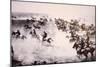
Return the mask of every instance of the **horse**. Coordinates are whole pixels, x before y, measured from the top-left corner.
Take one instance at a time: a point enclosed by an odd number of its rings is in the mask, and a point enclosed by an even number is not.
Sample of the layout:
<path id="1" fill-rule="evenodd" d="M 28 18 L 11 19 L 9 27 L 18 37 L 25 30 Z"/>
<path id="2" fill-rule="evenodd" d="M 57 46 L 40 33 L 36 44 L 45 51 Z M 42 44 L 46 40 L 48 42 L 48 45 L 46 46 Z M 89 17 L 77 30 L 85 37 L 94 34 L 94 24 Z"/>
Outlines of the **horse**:
<path id="1" fill-rule="evenodd" d="M 24 25 L 25 29 L 30 29 L 33 28 L 28 25 Z"/>
<path id="2" fill-rule="evenodd" d="M 76 42 L 75 42 L 72 48 L 76 48 L 76 51 L 77 49 L 79 46 L 80 45 Z"/>
<path id="3" fill-rule="evenodd" d="M 47 41 L 48 43 L 52 43 L 50 42 L 53 41 L 52 38 L 48 38 Z"/>
<path id="4" fill-rule="evenodd" d="M 37 37 L 35 38 L 39 39 L 39 36 L 37 34 L 35 29 L 32 30 L 32 32 L 31 30 L 29 34 L 33 35 L 31 36 L 33 37 Z"/>
<path id="5" fill-rule="evenodd" d="M 52 40 L 53 42 L 52 38 L 47 38 L 47 34 L 44 30 L 44 34 L 42 40 L 43 41 L 44 41 L 48 43 L 48 45 L 44 45 L 48 47 L 52 47 L 54 46 L 50 44 L 51 42 Z"/>
<path id="6" fill-rule="evenodd" d="M 91 55 L 91 59 L 94 55 L 93 53 L 95 50 L 95 48 L 91 47 L 85 47 L 87 48 L 82 48 L 81 50 L 81 47 L 78 51 L 77 49 L 77 53 L 80 57 L 82 54 L 86 57 L 87 60 L 88 57 L 88 53 L 92 54 Z"/>
<path id="7" fill-rule="evenodd" d="M 21 34 L 19 30 L 18 29 L 15 33 L 13 30 L 12 35 L 12 36 L 16 36 L 14 37 L 19 38 Z"/>
<path id="8" fill-rule="evenodd" d="M 91 54 L 91 56 L 94 56 L 93 52 L 95 51 L 95 47 L 91 46 L 89 51 Z"/>
<path id="9" fill-rule="evenodd" d="M 43 21 L 39 20 L 38 22 L 40 23 L 38 24 L 44 26 L 45 25 L 45 21 Z"/>
<path id="10" fill-rule="evenodd" d="M 88 58 L 88 54 L 87 56 L 88 52 L 88 51 L 84 49 L 79 48 L 81 49 L 77 50 L 77 54 L 79 55 L 79 59 L 82 54 L 87 58 Z"/>
<path id="11" fill-rule="evenodd" d="M 16 35 L 16 32 L 13 31 L 12 34 L 12 36 Z"/>
<path id="12" fill-rule="evenodd" d="M 37 29 L 41 29 L 40 28 L 37 24 L 37 26 L 33 24 L 33 27 Z"/>
<path id="13" fill-rule="evenodd" d="M 21 39 L 23 39 L 23 40 L 27 38 L 24 34 L 23 36 L 22 34 Z"/>
<path id="14" fill-rule="evenodd" d="M 47 34 L 44 30 L 44 34 L 42 40 L 45 41 L 46 41 Z"/>

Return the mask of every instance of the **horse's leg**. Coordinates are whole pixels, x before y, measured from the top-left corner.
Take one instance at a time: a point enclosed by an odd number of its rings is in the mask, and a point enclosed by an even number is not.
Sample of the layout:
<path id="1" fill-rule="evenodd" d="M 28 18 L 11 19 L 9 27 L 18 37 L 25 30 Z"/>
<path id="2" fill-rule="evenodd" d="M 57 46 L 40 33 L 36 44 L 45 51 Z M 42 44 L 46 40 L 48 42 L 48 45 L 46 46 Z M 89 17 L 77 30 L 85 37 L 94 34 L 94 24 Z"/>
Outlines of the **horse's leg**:
<path id="1" fill-rule="evenodd" d="M 89 52 L 91 53 L 91 57 L 93 57 L 93 51 Z"/>
<path id="2" fill-rule="evenodd" d="M 87 62 L 88 58 L 88 51 L 84 51 L 84 56 L 87 58 L 85 58 Z"/>

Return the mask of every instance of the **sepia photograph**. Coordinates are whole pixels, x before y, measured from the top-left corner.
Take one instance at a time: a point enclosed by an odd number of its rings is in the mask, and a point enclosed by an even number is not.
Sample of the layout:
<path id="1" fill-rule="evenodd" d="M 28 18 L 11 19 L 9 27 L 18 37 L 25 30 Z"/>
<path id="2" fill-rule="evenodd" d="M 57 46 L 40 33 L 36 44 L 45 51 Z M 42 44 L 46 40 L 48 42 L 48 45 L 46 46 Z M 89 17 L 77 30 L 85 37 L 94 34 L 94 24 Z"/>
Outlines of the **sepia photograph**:
<path id="1" fill-rule="evenodd" d="M 86 5 L 76 4 L 58 3 L 53 3 L 29 1 L 11 1 L 11 20 L 10 25 L 11 29 L 10 30 L 11 48 L 10 46 L 11 52 L 11 65 L 12 67 L 21 66 L 31 66 L 38 65 L 57 64 L 78 63 L 83 62 L 92 62 L 96 61 L 96 6 L 94 5 Z"/>

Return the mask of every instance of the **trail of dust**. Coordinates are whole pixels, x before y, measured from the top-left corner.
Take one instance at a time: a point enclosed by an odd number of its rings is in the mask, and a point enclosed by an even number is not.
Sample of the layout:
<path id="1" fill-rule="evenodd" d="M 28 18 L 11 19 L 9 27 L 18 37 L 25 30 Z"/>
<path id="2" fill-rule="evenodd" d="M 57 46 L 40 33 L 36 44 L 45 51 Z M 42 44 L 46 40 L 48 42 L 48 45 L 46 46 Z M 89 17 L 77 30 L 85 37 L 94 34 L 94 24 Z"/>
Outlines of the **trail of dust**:
<path id="1" fill-rule="evenodd" d="M 65 56 L 67 58 L 68 57 L 69 58 L 75 56 L 76 56 L 76 49 L 75 51 L 72 47 L 73 45 L 74 44 L 69 42 L 69 39 L 65 38 L 66 37 L 66 33 L 61 31 L 57 31 L 56 36 L 55 34 L 54 45 L 56 45 L 57 48 L 55 48 L 55 52 L 54 52 L 56 56 L 61 57 Z"/>

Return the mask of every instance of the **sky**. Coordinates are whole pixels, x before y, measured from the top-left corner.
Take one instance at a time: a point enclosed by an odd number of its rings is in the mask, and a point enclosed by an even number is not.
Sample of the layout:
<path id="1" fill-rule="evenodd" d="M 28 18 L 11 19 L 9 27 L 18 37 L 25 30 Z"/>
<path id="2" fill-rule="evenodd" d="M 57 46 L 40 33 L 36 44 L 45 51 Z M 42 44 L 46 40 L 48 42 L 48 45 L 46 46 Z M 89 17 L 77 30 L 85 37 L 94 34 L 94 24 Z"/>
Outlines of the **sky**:
<path id="1" fill-rule="evenodd" d="M 82 6 L 78 5 L 73 5 L 69 4 L 71 5 L 65 4 L 67 5 L 63 4 L 58 4 L 44 3 L 29 2 L 22 2 L 16 1 L 12 1 L 12 10 L 10 11 L 14 12 L 29 13 L 34 13 L 47 14 L 52 17 L 56 17 L 56 18 L 60 17 L 68 20 L 69 19 L 77 19 L 82 21 L 80 22 L 84 22 L 88 24 L 92 23 L 95 24 L 95 6 L 84 6 L 80 5 Z"/>

